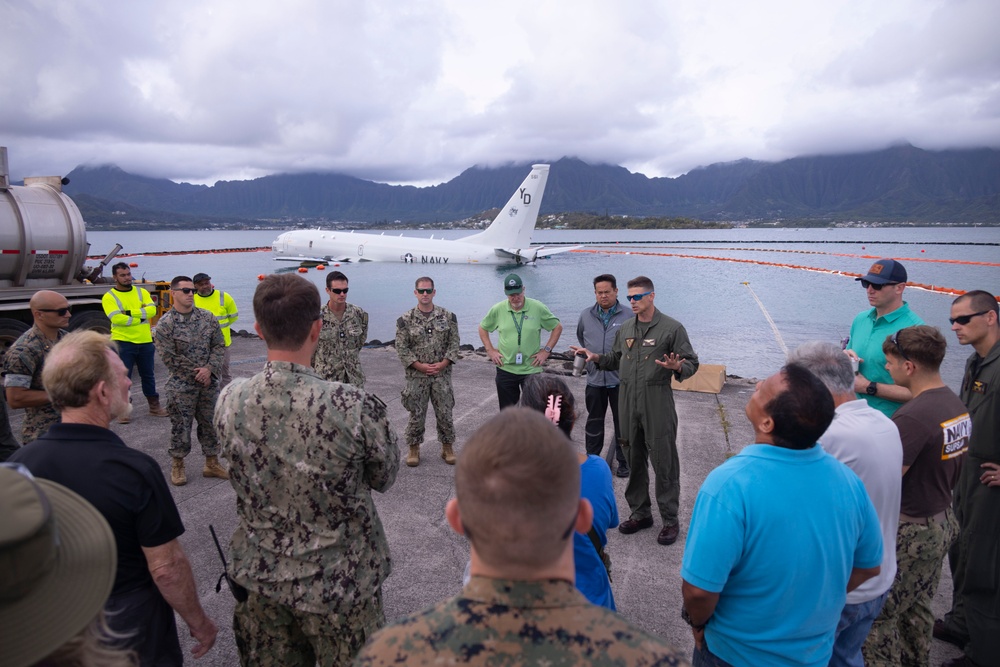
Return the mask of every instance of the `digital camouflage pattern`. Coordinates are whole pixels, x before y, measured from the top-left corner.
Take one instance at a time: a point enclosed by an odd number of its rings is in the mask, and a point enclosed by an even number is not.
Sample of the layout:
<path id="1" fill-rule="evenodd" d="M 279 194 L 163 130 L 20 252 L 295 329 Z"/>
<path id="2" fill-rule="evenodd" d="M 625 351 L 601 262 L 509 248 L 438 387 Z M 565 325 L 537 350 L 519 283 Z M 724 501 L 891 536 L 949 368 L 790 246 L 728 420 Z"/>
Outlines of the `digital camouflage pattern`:
<path id="1" fill-rule="evenodd" d="M 959 525 L 950 509 L 943 520 L 928 519 L 928 525 L 900 522 L 897 534 L 897 573 L 881 613 L 873 624 L 863 648 L 865 664 L 877 667 L 897 667 L 901 665 L 929 665 L 934 617 L 931 604 L 938 588 L 944 557 L 958 536 Z"/>
<path id="2" fill-rule="evenodd" d="M 161 317 L 156 327 L 154 337 L 156 349 L 170 376 L 166 385 L 166 409 L 171 419 L 171 446 L 168 453 L 174 458 L 183 458 L 191 451 L 191 422 L 197 420 L 198 437 L 204 456 L 216 456 L 219 452 L 219 443 L 213 426 L 214 406 L 218 397 L 225 345 L 221 330 L 214 316 L 206 310 L 195 308 L 187 315 L 171 309 Z M 196 368 L 211 367 L 212 377 L 210 385 L 206 387 L 194 380 Z"/>
<path id="3" fill-rule="evenodd" d="M 20 336 L 6 353 L 3 367 L 4 387 L 17 387 L 44 391 L 42 380 L 42 373 L 45 357 L 57 341 L 50 341 L 35 325 Z M 22 444 L 27 444 L 35 440 L 48 430 L 49 425 L 60 422 L 59 412 L 48 402 L 43 406 L 25 408 L 25 414 L 22 425 Z M 66 334 L 66 330 L 58 330 L 58 340 Z"/>
<path id="4" fill-rule="evenodd" d="M 459 335 L 456 315 L 443 308 L 434 305 L 432 313 L 425 314 L 415 307 L 397 319 L 395 347 L 405 371 L 406 385 L 401 394 L 402 405 L 411 415 L 405 431 L 406 445 L 418 445 L 423 442 L 428 402 L 433 406 L 437 425 L 438 440 L 442 443 L 453 444 L 455 439 L 452 411 L 455 402 L 452 384 L 452 367 L 459 359 Z M 429 376 L 409 366 L 414 362 L 434 363 L 447 359 L 452 362 L 436 376 Z"/>
<path id="5" fill-rule="evenodd" d="M 237 603 L 234 615 L 234 634 L 242 667 L 312 667 L 318 663 L 321 667 L 337 667 L 349 665 L 368 638 L 384 625 L 385 621 L 380 590 L 370 600 L 364 600 L 346 613 L 314 614 L 295 610 L 256 593 L 250 593 L 247 601 Z"/>
<path id="6" fill-rule="evenodd" d="M 474 576 L 458 596 L 393 624 L 376 634 L 354 662 L 359 667 L 396 665 L 421 666 L 457 664 L 491 666 L 526 665 L 626 665 L 634 667 L 688 665 L 688 661 L 665 642 L 635 627 L 608 609 L 590 604 L 568 581 L 552 580 L 531 582 L 496 579 Z"/>
<path id="7" fill-rule="evenodd" d="M 338 319 L 326 304 L 322 309 L 322 325 L 319 341 L 312 359 L 312 366 L 320 376 L 328 381 L 346 383 L 363 389 L 365 380 L 360 361 L 360 351 L 366 342 L 368 330 L 368 314 L 358 306 L 348 303 L 342 319 Z"/>
<path id="8" fill-rule="evenodd" d="M 375 595 L 392 568 L 386 536 L 371 496 L 371 489 L 384 492 L 394 484 L 399 465 L 399 447 L 382 401 L 353 386 L 325 381 L 311 368 L 293 363 L 271 361 L 252 379 L 236 379 L 222 391 L 215 414 L 215 425 L 223 446 L 221 454 L 230 460 L 230 481 L 236 493 L 239 522 L 231 541 L 231 574 L 241 585 L 291 609 L 318 614 L 346 614 Z"/>

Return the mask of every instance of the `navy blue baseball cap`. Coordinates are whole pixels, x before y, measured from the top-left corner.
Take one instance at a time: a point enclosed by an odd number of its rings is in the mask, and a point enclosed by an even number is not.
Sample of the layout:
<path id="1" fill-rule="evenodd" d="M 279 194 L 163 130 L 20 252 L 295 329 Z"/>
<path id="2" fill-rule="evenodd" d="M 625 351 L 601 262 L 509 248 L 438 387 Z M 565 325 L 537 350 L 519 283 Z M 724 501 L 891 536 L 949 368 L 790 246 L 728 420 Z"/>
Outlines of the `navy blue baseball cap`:
<path id="1" fill-rule="evenodd" d="M 874 284 L 881 285 L 897 283 L 905 283 L 907 280 L 907 273 L 903 265 L 892 259 L 884 258 L 886 259 L 880 259 L 873 264 L 866 275 L 854 280 L 859 281 L 864 280 Z"/>

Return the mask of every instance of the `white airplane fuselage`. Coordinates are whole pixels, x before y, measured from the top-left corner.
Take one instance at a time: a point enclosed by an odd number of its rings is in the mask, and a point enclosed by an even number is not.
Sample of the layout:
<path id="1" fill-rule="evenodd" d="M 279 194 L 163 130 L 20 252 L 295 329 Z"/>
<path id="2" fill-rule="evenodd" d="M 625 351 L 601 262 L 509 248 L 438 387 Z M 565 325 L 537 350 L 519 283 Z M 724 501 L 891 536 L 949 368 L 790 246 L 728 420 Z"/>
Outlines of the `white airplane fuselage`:
<path id="1" fill-rule="evenodd" d="M 532 170 L 487 229 L 481 232 L 455 240 L 366 233 L 351 231 L 299 230 L 282 233 L 271 245 L 276 260 L 307 262 L 348 262 L 371 261 L 431 264 L 518 264 L 535 262 L 540 248 L 531 246 L 531 239 L 548 176 L 549 165 L 533 165 Z M 565 250 L 545 250 L 546 255 Z"/>

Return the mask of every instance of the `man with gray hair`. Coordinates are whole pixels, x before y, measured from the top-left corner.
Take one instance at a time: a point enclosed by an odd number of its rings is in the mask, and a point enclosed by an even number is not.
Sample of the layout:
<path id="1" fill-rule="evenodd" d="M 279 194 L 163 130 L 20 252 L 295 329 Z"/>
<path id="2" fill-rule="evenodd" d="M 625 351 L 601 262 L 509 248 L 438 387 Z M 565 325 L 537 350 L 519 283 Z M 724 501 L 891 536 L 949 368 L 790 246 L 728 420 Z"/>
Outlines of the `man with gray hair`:
<path id="1" fill-rule="evenodd" d="M 896 573 L 896 535 L 899 517 L 901 492 L 902 444 L 898 430 L 891 420 L 855 394 L 853 369 L 850 360 L 836 344 L 816 341 L 802 345 L 789 355 L 788 362 L 800 364 L 818 377 L 832 394 L 835 407 L 834 419 L 820 439 L 822 448 L 853 470 L 861 479 L 878 515 L 883 541 L 883 555 L 880 573 L 849 593 L 838 625 L 830 666 L 864 667 L 861 649 L 872 625 L 882 609 Z"/>

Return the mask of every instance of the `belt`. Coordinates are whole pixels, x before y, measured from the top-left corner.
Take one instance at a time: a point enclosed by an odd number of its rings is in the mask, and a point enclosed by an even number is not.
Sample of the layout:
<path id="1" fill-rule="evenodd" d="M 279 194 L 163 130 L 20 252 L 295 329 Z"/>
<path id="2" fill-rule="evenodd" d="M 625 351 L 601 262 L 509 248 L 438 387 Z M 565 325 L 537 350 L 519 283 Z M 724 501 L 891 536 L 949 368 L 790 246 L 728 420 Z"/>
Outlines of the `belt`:
<path id="1" fill-rule="evenodd" d="M 915 517 L 900 513 L 899 520 L 902 523 L 907 523 L 923 525 L 930 525 L 931 522 L 940 522 L 945 521 L 947 510 L 942 511 L 929 517 Z"/>

